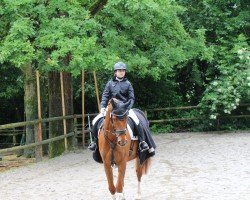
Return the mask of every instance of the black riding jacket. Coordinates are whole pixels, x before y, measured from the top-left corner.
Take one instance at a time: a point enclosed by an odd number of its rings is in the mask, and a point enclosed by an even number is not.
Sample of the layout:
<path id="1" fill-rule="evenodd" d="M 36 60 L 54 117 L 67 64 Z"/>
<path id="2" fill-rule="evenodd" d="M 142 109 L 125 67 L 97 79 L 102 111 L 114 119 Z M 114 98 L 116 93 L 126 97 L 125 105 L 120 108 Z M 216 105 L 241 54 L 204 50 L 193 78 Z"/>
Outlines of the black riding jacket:
<path id="1" fill-rule="evenodd" d="M 125 103 L 129 101 L 130 101 L 130 103 L 128 107 L 128 109 L 131 109 L 134 103 L 135 98 L 134 96 L 134 92 L 133 88 L 131 84 L 125 76 L 122 81 L 117 80 L 115 76 L 106 84 L 104 91 L 102 95 L 101 106 L 101 108 L 106 108 L 107 105 L 109 100 L 114 97 L 115 98 L 124 102 Z"/>

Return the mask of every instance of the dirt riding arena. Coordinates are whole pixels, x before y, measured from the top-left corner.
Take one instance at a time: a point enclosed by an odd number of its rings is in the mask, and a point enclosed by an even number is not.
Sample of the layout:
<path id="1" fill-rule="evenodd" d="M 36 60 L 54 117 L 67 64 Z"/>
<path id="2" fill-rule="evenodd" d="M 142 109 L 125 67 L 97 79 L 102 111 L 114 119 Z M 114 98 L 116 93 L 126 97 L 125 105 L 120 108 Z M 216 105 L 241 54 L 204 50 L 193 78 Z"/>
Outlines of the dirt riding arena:
<path id="1" fill-rule="evenodd" d="M 143 177 L 142 188 L 142 199 L 147 200 L 237 200 L 250 200 L 250 132 L 244 132 L 242 133 L 206 133 L 185 133 L 157 135 L 154 138 L 158 147 L 151 169 L 148 175 Z M 87 200 L 111 199 L 107 188 L 107 184 L 103 168 L 103 165 L 97 163 L 92 159 L 90 150 L 80 150 L 77 152 L 72 152 L 56 158 L 5 171 L 0 173 L 0 199 L 5 200 Z M 128 164 L 125 181 L 125 196 L 127 200 L 132 200 L 136 192 L 137 183 L 134 169 L 134 162 L 132 161 Z"/>

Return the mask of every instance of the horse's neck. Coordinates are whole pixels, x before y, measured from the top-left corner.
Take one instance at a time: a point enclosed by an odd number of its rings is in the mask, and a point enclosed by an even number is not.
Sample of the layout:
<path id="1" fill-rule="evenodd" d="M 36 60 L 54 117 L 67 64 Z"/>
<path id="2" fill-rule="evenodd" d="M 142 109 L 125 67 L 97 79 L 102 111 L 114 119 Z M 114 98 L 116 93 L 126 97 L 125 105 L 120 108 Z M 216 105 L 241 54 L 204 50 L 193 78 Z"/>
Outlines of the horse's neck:
<path id="1" fill-rule="evenodd" d="M 104 119 L 104 124 L 103 129 L 104 127 L 104 133 L 109 140 L 112 141 L 116 138 L 112 133 L 111 135 L 112 130 L 112 126 L 110 116 L 111 118 L 111 112 L 110 107 L 108 110 L 107 108 L 106 114 L 105 121 Z"/>

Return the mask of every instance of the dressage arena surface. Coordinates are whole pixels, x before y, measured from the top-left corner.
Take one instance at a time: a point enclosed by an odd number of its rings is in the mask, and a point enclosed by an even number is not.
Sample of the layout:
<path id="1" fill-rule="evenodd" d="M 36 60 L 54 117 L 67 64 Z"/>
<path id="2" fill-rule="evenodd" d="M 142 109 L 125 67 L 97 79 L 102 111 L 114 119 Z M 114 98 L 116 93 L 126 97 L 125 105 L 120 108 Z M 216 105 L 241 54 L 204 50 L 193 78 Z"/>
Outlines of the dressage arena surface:
<path id="1" fill-rule="evenodd" d="M 156 154 L 153 160 L 152 166 L 147 176 L 143 176 L 142 189 L 142 200 L 149 200 L 250 200 L 250 131 L 238 133 L 184 133 L 162 134 L 153 136 L 157 145 Z M 41 200 L 45 199 L 52 200 L 100 200 L 111 199 L 110 195 L 108 191 L 106 178 L 104 172 L 103 165 L 95 162 L 92 158 L 91 152 L 87 150 L 77 150 L 77 152 L 71 152 L 53 159 L 45 159 L 41 162 L 31 164 L 17 168 L 8 170 L 0 173 L 0 199 L 5 200 Z M 125 180 L 125 196 L 127 200 L 132 200 L 136 193 L 137 183 L 134 165 L 134 160 L 128 163 Z"/>

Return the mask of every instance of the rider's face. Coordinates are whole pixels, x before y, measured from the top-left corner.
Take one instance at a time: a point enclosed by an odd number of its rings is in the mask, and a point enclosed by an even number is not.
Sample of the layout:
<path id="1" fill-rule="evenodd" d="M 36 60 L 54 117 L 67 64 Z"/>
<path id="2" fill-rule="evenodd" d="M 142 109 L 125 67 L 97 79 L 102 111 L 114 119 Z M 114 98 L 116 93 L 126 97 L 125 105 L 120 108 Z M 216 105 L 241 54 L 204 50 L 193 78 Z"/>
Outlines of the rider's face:
<path id="1" fill-rule="evenodd" d="M 118 69 L 118 71 L 117 69 L 115 73 L 116 77 L 120 78 L 123 78 L 125 76 L 126 70 L 122 69 Z"/>

